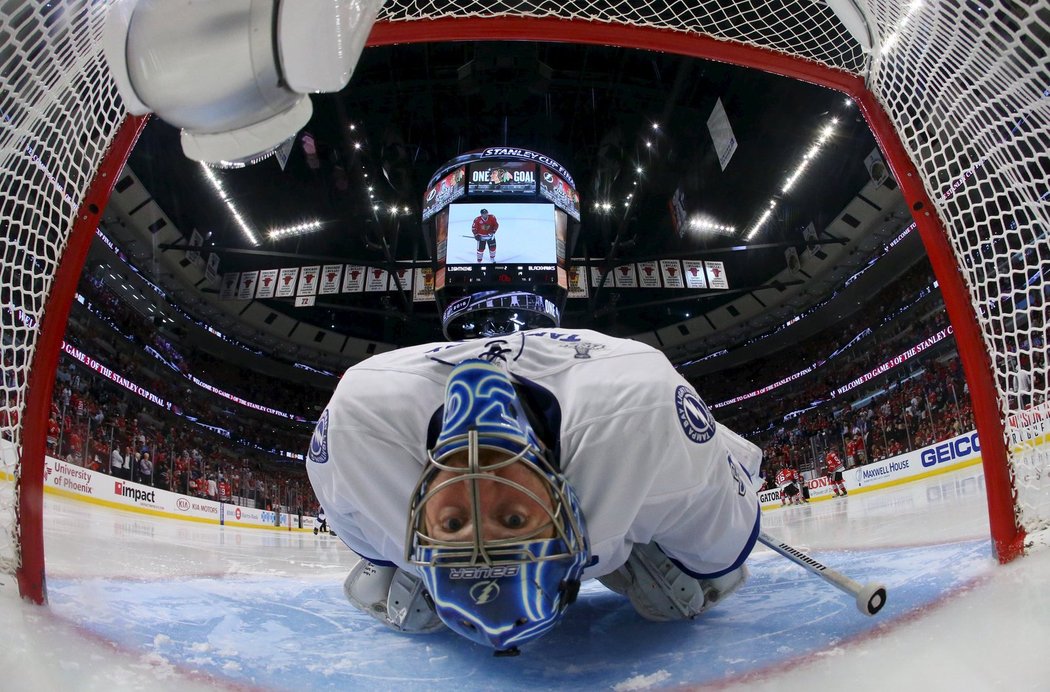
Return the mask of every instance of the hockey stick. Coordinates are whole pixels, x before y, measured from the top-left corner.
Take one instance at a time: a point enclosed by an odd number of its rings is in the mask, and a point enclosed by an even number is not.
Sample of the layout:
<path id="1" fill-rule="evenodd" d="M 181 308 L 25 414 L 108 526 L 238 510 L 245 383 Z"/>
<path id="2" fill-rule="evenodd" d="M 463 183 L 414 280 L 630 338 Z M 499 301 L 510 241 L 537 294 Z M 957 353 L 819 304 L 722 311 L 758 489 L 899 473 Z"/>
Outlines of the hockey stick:
<path id="1" fill-rule="evenodd" d="M 875 615 L 884 606 L 887 596 L 886 589 L 882 584 L 873 582 L 863 585 L 841 573 L 824 565 L 801 551 L 761 531 L 758 540 L 777 553 L 803 567 L 848 594 L 855 597 L 858 610 L 867 615 Z"/>

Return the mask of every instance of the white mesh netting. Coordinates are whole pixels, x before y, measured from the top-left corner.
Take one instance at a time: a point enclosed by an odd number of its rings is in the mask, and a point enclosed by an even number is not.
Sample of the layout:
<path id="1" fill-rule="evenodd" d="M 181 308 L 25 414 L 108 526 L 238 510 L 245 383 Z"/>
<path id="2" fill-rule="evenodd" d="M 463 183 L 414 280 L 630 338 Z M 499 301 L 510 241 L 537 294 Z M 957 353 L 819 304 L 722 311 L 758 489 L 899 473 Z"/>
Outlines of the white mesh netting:
<path id="1" fill-rule="evenodd" d="M 948 232 L 990 353 L 1015 476 L 1018 521 L 1030 531 L 1050 524 L 1046 339 L 1048 248 L 1050 159 L 1050 71 L 1047 60 L 1050 11 L 1044 2 L 858 1 L 868 31 L 857 34 L 873 47 L 866 53 L 828 4 L 810 0 L 756 1 L 597 1 L 443 2 L 388 2 L 379 17 L 393 26 L 442 18 L 465 20 L 504 17 L 561 18 L 578 30 L 582 22 L 603 22 L 629 33 L 638 26 L 758 46 L 864 77 L 903 141 Z M 0 269 L 3 381 L 0 390 L 0 431 L 4 478 L 0 483 L 0 511 L 7 529 L 0 537 L 0 570 L 10 572 L 18 560 L 14 483 L 17 478 L 26 382 L 45 301 L 76 209 L 123 114 L 106 70 L 98 44 L 105 2 L 28 3 L 11 0 L 0 3 L 0 226 Z M 831 5 L 852 8 L 854 3 L 842 0 Z M 436 27 L 430 40 L 443 39 Z M 858 23 L 844 14 L 856 32 Z"/>
<path id="2" fill-rule="evenodd" d="M 98 43 L 107 6 L 96 2 L 29 3 L 13 0 L 0 3 L 0 220 L 0 350 L 4 369 L 0 390 L 0 573 L 12 574 L 20 562 L 17 491 L 19 487 L 23 417 L 30 371 L 46 300 L 79 205 L 124 114 L 106 69 Z"/>
<path id="3" fill-rule="evenodd" d="M 894 124 L 943 220 L 958 263 L 962 270 L 992 362 L 1013 470 L 1018 523 L 1030 532 L 1050 525 L 1050 461 L 1046 326 L 1050 310 L 1050 202 L 1050 7 L 1044 2 L 912 3 L 874 3 L 871 8 L 880 30 L 882 48 L 873 61 L 868 82 Z"/>
<path id="4" fill-rule="evenodd" d="M 868 30 L 857 35 L 872 47 L 866 53 L 829 5 L 844 6 L 849 2 L 822 3 L 806 0 L 763 2 L 458 2 L 387 2 L 379 19 L 400 22 L 446 18 L 487 18 L 510 16 L 601 21 L 633 27 L 667 29 L 745 43 L 808 59 L 861 76 L 892 122 L 948 232 L 992 360 L 1016 493 L 1016 521 L 1029 532 L 1050 526 L 1050 405 L 1048 401 L 1046 325 L 1050 312 L 1050 246 L 1047 235 L 1050 224 L 1050 7 L 1035 0 L 1013 2 L 921 0 L 857 2 Z M 844 18 L 856 32 L 856 20 L 844 12 Z"/>

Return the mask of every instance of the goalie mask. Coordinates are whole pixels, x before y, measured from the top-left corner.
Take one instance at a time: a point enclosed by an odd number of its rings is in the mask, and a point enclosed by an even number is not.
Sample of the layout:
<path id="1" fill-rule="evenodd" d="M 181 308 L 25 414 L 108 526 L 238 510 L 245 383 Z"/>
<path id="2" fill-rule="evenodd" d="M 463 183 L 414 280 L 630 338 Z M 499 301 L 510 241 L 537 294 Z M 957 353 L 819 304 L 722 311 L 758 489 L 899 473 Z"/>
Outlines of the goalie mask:
<path id="1" fill-rule="evenodd" d="M 442 426 L 412 498 L 406 547 L 408 561 L 418 566 L 439 618 L 454 632 L 500 651 L 512 650 L 550 631 L 576 597 L 583 569 L 589 562 L 589 548 L 578 498 L 551 460 L 528 421 L 508 373 L 483 360 L 468 360 L 455 367 L 447 381 Z"/>

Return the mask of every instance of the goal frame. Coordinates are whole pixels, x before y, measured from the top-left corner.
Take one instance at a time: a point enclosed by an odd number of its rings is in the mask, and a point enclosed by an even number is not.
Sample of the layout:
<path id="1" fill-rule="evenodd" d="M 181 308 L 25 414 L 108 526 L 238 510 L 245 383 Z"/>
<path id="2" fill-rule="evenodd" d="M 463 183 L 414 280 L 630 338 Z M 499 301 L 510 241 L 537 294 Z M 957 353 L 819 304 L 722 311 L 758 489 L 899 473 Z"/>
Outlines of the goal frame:
<path id="1" fill-rule="evenodd" d="M 600 45 L 661 52 L 733 64 L 804 81 L 841 92 L 854 100 L 874 135 L 912 213 L 943 295 L 971 396 L 977 430 L 981 441 L 993 549 L 1000 562 L 1007 562 L 1022 554 L 1025 532 L 1016 519 L 1007 444 L 990 359 L 963 274 L 960 270 L 946 229 L 923 185 L 923 180 L 886 112 L 860 76 L 806 59 L 755 46 L 682 31 L 599 21 L 545 17 L 444 18 L 415 21 L 377 21 L 366 45 L 370 47 L 409 43 L 461 41 L 528 41 Z M 21 596 L 36 603 L 46 602 L 43 532 L 43 494 L 47 420 L 64 330 L 89 247 L 118 176 L 148 118 L 127 116 L 110 144 L 93 181 L 80 204 L 45 307 L 31 367 L 21 419 L 21 452 L 16 495 L 21 564 L 16 574 Z"/>

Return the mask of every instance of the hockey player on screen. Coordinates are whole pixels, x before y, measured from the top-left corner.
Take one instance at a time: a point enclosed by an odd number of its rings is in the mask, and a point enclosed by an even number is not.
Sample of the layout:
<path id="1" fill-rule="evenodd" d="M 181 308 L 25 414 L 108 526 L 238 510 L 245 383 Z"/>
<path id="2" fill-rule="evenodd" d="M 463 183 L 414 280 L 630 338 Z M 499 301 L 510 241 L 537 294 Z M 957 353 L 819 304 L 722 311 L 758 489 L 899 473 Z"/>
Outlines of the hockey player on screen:
<path id="1" fill-rule="evenodd" d="M 472 233 L 477 243 L 477 262 L 481 262 L 483 258 L 485 246 L 487 245 L 489 252 L 490 260 L 495 262 L 496 244 L 495 234 L 499 227 L 499 223 L 495 216 L 490 214 L 487 209 L 483 208 L 480 211 L 480 215 L 475 218 L 472 224 Z"/>
<path id="2" fill-rule="evenodd" d="M 628 599 L 642 617 L 655 621 L 692 619 L 732 593 L 748 577 L 744 563 L 758 538 L 760 511 L 752 480 L 760 464 L 761 450 L 715 421 L 703 401 L 660 352 L 643 344 L 587 331 L 532 331 L 484 340 L 423 345 L 377 355 L 347 370 L 317 425 L 308 455 L 308 474 L 333 530 L 362 558 L 343 583 L 346 596 L 356 606 L 392 629 L 404 632 L 430 632 L 448 628 L 474 641 L 509 654 L 552 629 L 575 599 L 581 581 L 594 578 Z"/>
<path id="3" fill-rule="evenodd" d="M 844 465 L 841 458 L 834 449 L 829 449 L 826 455 L 827 474 L 831 485 L 834 491 L 835 496 L 845 496 L 849 493 L 847 493 L 843 478 Z"/>

